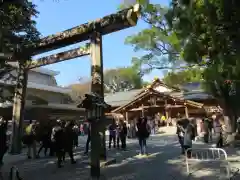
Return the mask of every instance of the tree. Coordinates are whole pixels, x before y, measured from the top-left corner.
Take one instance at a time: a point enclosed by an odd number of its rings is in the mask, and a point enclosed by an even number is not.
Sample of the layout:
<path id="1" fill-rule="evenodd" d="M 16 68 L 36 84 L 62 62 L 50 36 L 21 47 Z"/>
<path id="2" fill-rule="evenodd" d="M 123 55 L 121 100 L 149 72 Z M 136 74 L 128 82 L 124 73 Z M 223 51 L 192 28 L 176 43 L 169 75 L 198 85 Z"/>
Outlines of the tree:
<path id="1" fill-rule="evenodd" d="M 149 26 L 148 28 L 144 29 L 136 34 L 126 38 L 126 44 L 129 44 L 133 46 L 135 51 L 142 51 L 146 53 L 141 57 L 134 57 L 132 60 L 133 65 L 139 70 L 142 75 L 150 72 L 154 69 L 160 69 L 158 70 L 167 69 L 172 69 L 184 62 L 179 60 L 180 43 L 176 35 L 176 33 L 169 28 L 165 15 L 168 11 L 168 8 L 164 7 L 159 4 L 152 4 L 147 0 L 139 0 L 138 2 L 141 4 L 142 8 L 141 16 L 144 22 L 146 22 Z"/>
<path id="2" fill-rule="evenodd" d="M 75 104 L 80 104 L 82 100 L 84 97 L 84 95 L 91 92 L 91 82 L 87 81 L 89 82 L 81 82 L 77 84 L 73 84 L 68 87 L 71 88 L 72 92 L 71 90 L 70 96 L 72 100 Z"/>
<path id="3" fill-rule="evenodd" d="M 0 51 L 1 55 L 0 60 L 0 80 L 7 75 L 8 77 L 6 80 L 12 79 L 10 80 L 16 80 L 16 77 L 10 72 L 15 69 L 7 62 L 14 61 L 23 66 L 30 60 L 31 55 L 29 50 L 33 47 L 38 43 L 40 34 L 36 28 L 36 22 L 31 18 L 37 16 L 38 12 L 36 11 L 36 7 L 33 3 L 23 0 L 25 1 L 2 1 L 0 8 L 0 17 L 1 21 L 0 32 Z M 1 93 L 0 97 L 4 97 Z M 12 99 L 12 97 L 8 97 L 8 99 Z"/>
<path id="4" fill-rule="evenodd" d="M 137 70 L 132 67 L 124 67 L 120 68 L 112 69 L 105 71 L 104 76 L 104 81 L 105 91 L 108 92 L 113 92 L 128 91 L 132 89 L 137 89 L 142 87 L 142 83 L 143 83 L 142 79 Z"/>
<path id="5" fill-rule="evenodd" d="M 162 80 L 168 85 L 174 87 L 179 87 L 187 83 L 194 82 L 199 82 L 203 80 L 202 76 L 204 71 L 198 68 L 194 68 L 192 69 L 187 69 L 180 71 L 176 71 L 168 72 L 164 77 Z"/>
<path id="6" fill-rule="evenodd" d="M 239 82 L 240 76 L 240 68 L 239 59 L 240 55 L 239 44 L 240 36 L 238 30 L 240 23 L 240 5 L 238 1 L 216 0 L 215 1 L 209 0 L 204 1 L 200 0 L 193 1 L 187 0 L 182 1 L 178 0 L 172 0 L 172 5 L 167 14 L 169 25 L 176 34 L 182 45 L 181 54 L 185 61 L 189 63 L 202 64 L 205 66 L 204 73 L 204 79 L 206 82 L 208 90 L 221 100 L 225 115 L 227 116 L 226 121 L 229 133 L 235 132 L 236 118 L 238 116 L 239 106 L 240 86 Z"/>

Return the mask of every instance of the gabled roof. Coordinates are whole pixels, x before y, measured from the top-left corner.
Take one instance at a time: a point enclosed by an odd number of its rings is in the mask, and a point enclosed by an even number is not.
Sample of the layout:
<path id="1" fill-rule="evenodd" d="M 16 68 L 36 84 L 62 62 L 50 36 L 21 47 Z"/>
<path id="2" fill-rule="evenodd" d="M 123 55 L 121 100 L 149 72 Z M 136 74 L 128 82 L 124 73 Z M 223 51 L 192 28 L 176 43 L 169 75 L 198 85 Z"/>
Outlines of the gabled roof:
<path id="1" fill-rule="evenodd" d="M 153 82 L 152 83 L 149 88 L 154 88 L 160 85 L 164 87 L 172 90 L 173 91 L 181 92 L 182 90 L 182 89 L 175 87 L 167 85 L 162 81 L 158 78 L 155 78 Z"/>
<path id="2" fill-rule="evenodd" d="M 174 87 L 170 87 L 163 82 L 158 78 L 155 78 L 151 84 L 144 88 L 140 89 L 136 89 L 128 91 L 123 92 L 109 93 L 105 94 L 105 99 L 106 103 L 107 103 L 114 107 L 119 106 L 125 105 L 126 104 L 130 102 L 137 96 L 143 93 L 145 93 L 145 91 L 149 89 L 153 89 L 158 86 L 160 85 L 171 90 L 175 92 L 175 91 L 179 92 L 182 91 L 178 88 Z"/>
<path id="3" fill-rule="evenodd" d="M 114 106 L 116 107 L 117 106 L 121 106 L 130 102 L 140 93 L 144 90 L 142 89 L 136 89 L 132 90 L 123 92 L 109 93 L 105 94 L 105 98 L 104 99 L 106 103 L 114 107 Z"/>
<path id="4" fill-rule="evenodd" d="M 146 90 L 145 88 L 145 91 L 141 93 L 129 102 L 117 108 L 112 111 L 113 113 L 118 112 L 121 110 L 126 108 L 134 104 L 147 96 L 152 95 L 153 95 L 166 98 L 169 99 L 169 98 L 172 99 L 176 99 L 180 102 L 185 103 L 188 105 L 198 108 L 202 108 L 204 104 L 195 102 L 194 101 L 186 100 L 174 97 L 169 94 L 163 93 L 161 93 L 151 88 L 147 88 Z"/>

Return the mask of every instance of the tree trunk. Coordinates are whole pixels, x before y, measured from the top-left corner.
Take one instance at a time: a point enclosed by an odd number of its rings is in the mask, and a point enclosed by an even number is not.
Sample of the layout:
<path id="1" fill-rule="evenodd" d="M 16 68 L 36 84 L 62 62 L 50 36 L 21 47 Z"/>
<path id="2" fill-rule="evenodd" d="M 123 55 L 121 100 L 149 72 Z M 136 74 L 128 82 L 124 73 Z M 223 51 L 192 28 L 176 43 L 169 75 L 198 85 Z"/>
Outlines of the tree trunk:
<path id="1" fill-rule="evenodd" d="M 10 153 L 15 154 L 19 154 L 21 153 L 22 143 L 21 139 L 22 139 L 23 126 L 24 114 L 25 103 L 26 91 L 27 81 L 28 75 L 26 70 L 20 65 L 18 69 L 17 82 L 15 89 L 14 101 L 13 106 L 12 126 L 11 146 L 10 149 Z"/>
<path id="2" fill-rule="evenodd" d="M 225 144 L 228 145 L 234 145 L 235 138 L 236 134 L 236 117 L 234 115 L 233 111 L 231 109 L 227 108 L 225 108 L 224 111 L 224 122 L 226 127 L 225 130 Z"/>

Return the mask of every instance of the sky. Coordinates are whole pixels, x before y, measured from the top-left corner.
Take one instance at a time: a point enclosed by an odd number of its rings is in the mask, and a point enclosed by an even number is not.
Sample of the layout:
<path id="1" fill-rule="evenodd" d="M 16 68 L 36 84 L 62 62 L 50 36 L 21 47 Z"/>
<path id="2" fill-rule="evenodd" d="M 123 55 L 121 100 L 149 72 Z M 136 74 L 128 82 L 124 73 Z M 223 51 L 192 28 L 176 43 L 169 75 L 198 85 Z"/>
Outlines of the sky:
<path id="1" fill-rule="evenodd" d="M 102 17 L 117 11 L 117 7 L 125 0 L 31 0 L 37 5 L 37 9 L 40 13 L 37 19 L 37 27 L 43 37 L 49 35 L 54 34 L 73 27 Z M 103 61 L 104 69 L 108 69 L 132 65 L 131 64 L 131 59 L 135 56 L 140 56 L 143 52 L 134 52 L 133 47 L 124 43 L 126 37 L 135 34 L 143 29 L 148 27 L 147 24 L 140 20 L 136 26 L 103 36 Z M 87 56 L 66 61 L 44 67 L 55 71 L 59 71 L 59 75 L 55 76 L 59 85 L 64 86 L 75 83 L 78 83 L 81 77 L 85 78 L 90 78 L 90 57 Z M 48 55 L 62 51 L 68 50 L 79 46 L 79 44 L 66 47 L 38 56 L 38 57 Z M 152 80 L 155 76 L 161 77 L 162 73 L 158 71 L 154 71 L 153 73 L 144 77 L 144 80 Z M 168 5 L 168 0 L 152 0 L 152 2 L 164 5 Z"/>

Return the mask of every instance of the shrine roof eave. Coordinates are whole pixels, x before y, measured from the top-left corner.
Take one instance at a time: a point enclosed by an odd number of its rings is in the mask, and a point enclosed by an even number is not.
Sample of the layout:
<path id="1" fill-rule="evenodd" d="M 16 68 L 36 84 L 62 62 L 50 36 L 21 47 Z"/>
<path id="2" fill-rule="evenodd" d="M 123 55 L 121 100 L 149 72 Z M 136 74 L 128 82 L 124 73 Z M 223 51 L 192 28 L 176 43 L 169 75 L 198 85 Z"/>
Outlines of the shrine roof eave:
<path id="1" fill-rule="evenodd" d="M 26 109 L 32 109 L 36 108 L 47 109 L 51 109 L 66 110 L 70 110 L 82 112 L 85 112 L 85 109 L 83 108 L 78 108 L 74 105 L 68 104 L 61 104 L 50 103 L 46 104 L 42 104 L 36 105 L 28 104 L 26 105 Z M 5 105 L 3 105 L 3 102 L 0 106 L 0 108 L 10 108 L 12 107 L 12 103 L 9 103 Z"/>
<path id="2" fill-rule="evenodd" d="M 149 88 L 150 89 L 146 89 L 144 93 L 141 94 L 134 99 L 130 102 L 113 110 L 112 112 L 114 113 L 119 112 L 124 109 L 130 106 L 140 100 L 146 96 L 150 94 L 153 94 L 160 97 L 165 97 L 171 99 L 176 99 L 178 101 L 183 103 L 187 106 L 191 106 L 197 108 L 203 108 L 204 104 L 196 102 L 189 100 L 179 99 L 168 94 L 161 93 L 153 89 Z"/>
<path id="3" fill-rule="evenodd" d="M 27 87 L 28 88 L 32 89 L 36 89 L 46 91 L 52 92 L 65 94 L 69 94 L 72 90 L 68 88 L 64 88 L 56 86 L 50 86 L 42 84 L 32 83 L 34 82 L 28 82 Z M 14 81 L 8 81 L 0 80 L 0 84 L 11 86 L 13 86 L 17 83 Z"/>

